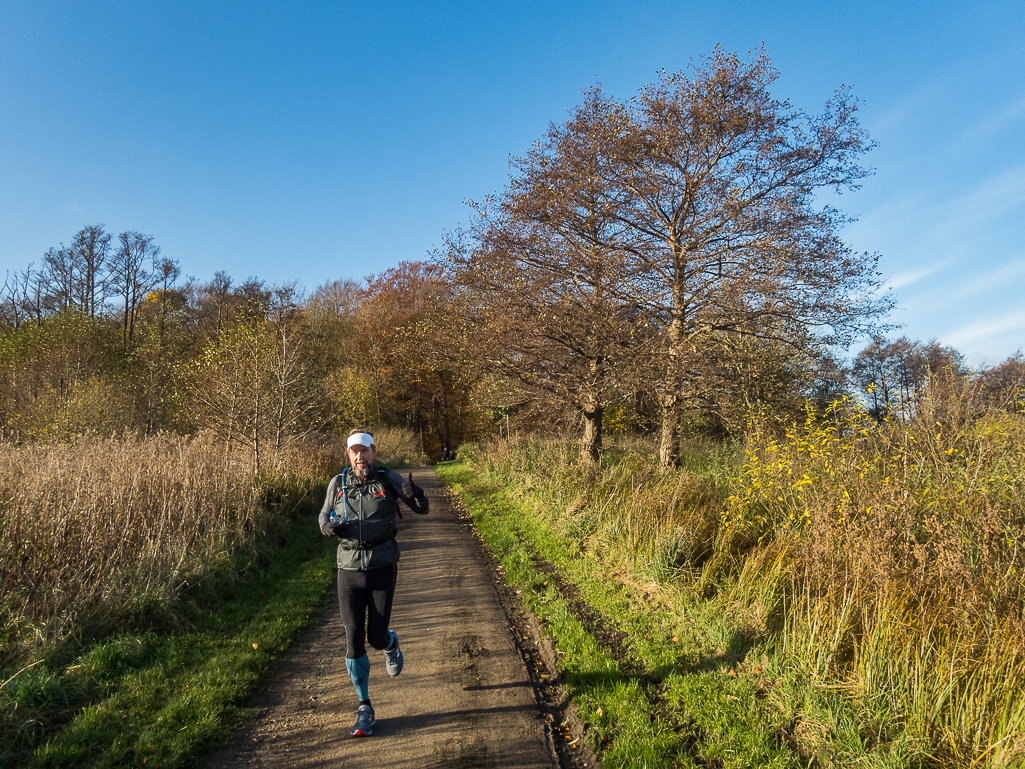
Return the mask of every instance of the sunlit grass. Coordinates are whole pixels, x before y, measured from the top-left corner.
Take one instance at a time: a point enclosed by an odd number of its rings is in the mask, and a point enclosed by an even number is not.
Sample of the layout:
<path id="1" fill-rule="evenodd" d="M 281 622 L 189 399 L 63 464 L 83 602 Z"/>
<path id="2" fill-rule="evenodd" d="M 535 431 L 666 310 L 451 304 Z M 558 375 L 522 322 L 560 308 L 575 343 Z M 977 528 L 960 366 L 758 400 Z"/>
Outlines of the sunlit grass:
<path id="1" fill-rule="evenodd" d="M 721 767 L 787 767 L 795 765 L 770 732 L 759 729 L 758 708 L 739 707 L 739 696 L 754 686 L 746 675 L 737 676 L 735 649 L 727 648 L 732 631 L 705 633 L 687 614 L 687 597 L 667 593 L 648 577 L 626 571 L 627 560 L 609 561 L 610 551 L 579 547 L 580 543 L 559 530 L 555 515 L 548 515 L 527 496 L 516 493 L 521 486 L 463 469 L 462 463 L 438 467 L 439 476 L 460 491 L 484 540 L 499 559 L 505 580 L 519 588 L 526 606 L 540 619 L 540 631 L 555 638 L 566 685 L 579 713 L 589 725 L 588 737 L 606 767 L 648 766 L 653 767 L 707 765 L 713 758 Z M 608 633 L 621 639 L 609 646 Z"/>
<path id="2" fill-rule="evenodd" d="M 235 722 L 247 713 L 248 698 L 259 681 L 271 672 L 274 659 L 292 643 L 298 630 L 318 618 L 325 594 L 331 589 L 332 562 L 315 527 L 296 522 L 293 540 L 269 560 L 264 571 L 238 583 L 236 596 L 225 602 L 210 601 L 210 611 L 188 631 L 166 634 L 149 631 L 125 631 L 83 645 L 78 654 L 64 661 L 43 658 L 34 666 L 24 670 L 0 690 L 3 736 L 0 742 L 0 764 L 13 766 L 150 767 L 188 767 L 228 735 Z"/>
<path id="3" fill-rule="evenodd" d="M 715 706 L 733 710 L 743 706 L 716 696 L 694 697 L 695 686 L 728 687 L 743 679 L 756 688 L 758 704 L 747 704 L 790 751 L 796 764 L 887 766 L 1017 766 L 1025 762 L 1025 581 L 1025 425 L 1019 413 L 979 409 L 971 392 L 937 383 L 911 423 L 875 422 L 855 406 L 843 402 L 796 425 L 779 424 L 767 416 L 755 415 L 742 447 L 700 445 L 685 456 L 682 470 L 664 473 L 641 441 L 607 450 L 600 472 L 579 463 L 572 441 L 525 438 L 464 448 L 461 458 L 523 508 L 520 540 L 574 577 L 589 603 L 602 607 L 601 589 L 588 590 L 587 570 L 659 608 L 670 622 L 699 622 L 705 640 L 691 647 L 691 667 L 671 658 L 663 665 L 659 702 L 677 703 L 677 729 L 691 722 L 704 737 L 704 755 L 731 765 L 710 746 L 722 725 Z M 629 604 L 601 608 L 626 633 L 627 643 L 656 668 L 665 653 L 654 635 L 635 628 Z M 723 676 L 710 649 L 719 649 L 737 678 Z"/>

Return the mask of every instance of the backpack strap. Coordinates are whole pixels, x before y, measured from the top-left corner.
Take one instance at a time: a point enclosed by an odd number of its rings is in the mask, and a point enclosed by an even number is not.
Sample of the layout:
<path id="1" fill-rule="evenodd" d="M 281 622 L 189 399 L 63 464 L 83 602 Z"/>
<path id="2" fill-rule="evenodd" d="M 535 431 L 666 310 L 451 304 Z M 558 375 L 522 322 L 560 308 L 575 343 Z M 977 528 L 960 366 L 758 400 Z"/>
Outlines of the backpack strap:
<path id="1" fill-rule="evenodd" d="M 397 488 L 389 478 L 387 468 L 378 468 L 378 478 L 383 486 L 392 490 L 396 497 L 412 509 L 415 507 L 409 498 L 402 492 L 401 488 Z M 341 479 L 341 483 L 337 487 L 337 496 L 343 497 L 343 509 L 344 513 L 343 520 L 347 523 L 348 517 L 349 505 L 347 495 L 348 490 L 351 486 L 348 482 L 348 474 L 351 468 L 343 468 L 342 473 L 336 477 Z M 396 503 L 396 510 L 398 519 L 402 517 L 401 507 Z"/>
<path id="2" fill-rule="evenodd" d="M 408 504 L 407 497 L 402 493 L 401 488 L 396 488 L 393 483 L 389 480 L 387 468 L 378 468 L 378 472 L 379 478 L 384 486 L 392 489 L 397 498 Z M 401 508 L 396 502 L 396 509 L 398 518 L 402 518 Z"/>
<path id="3" fill-rule="evenodd" d="M 336 478 L 340 478 L 341 482 L 338 488 L 337 495 L 342 497 L 343 503 L 343 522 L 348 522 L 349 503 L 347 494 L 349 486 L 347 479 L 349 468 L 343 468 L 342 473 Z"/>

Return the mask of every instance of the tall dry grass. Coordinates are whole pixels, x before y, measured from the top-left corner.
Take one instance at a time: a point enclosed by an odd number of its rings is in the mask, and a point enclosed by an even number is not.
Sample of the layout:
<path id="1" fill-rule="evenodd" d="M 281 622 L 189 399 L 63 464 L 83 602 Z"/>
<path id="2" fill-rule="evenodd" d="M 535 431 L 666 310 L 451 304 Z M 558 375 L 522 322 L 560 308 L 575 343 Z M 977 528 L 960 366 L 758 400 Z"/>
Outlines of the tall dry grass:
<path id="1" fill-rule="evenodd" d="M 1016 411 L 978 408 L 982 396 L 969 382 L 937 380 L 909 423 L 873 422 L 860 409 L 842 403 L 781 433 L 768 419 L 753 419 L 743 474 L 735 482 L 716 545 L 721 562 L 741 563 L 766 553 L 783 554 L 776 569 L 736 582 L 733 591 L 752 597 L 773 583 L 788 622 L 779 641 L 806 662 L 814 679 L 844 685 L 855 702 L 881 707 L 899 719 L 908 742 L 954 765 L 1019 766 L 1025 759 L 1025 422 Z M 762 606 L 767 615 L 780 607 Z"/>
<path id="2" fill-rule="evenodd" d="M 246 457 L 234 457 L 212 438 L 163 435 L 154 437 L 82 438 L 72 443 L 0 447 L 0 630 L 3 640 L 2 663 L 29 651 L 53 647 L 69 639 L 95 634 L 151 616 L 173 618 L 175 604 L 183 591 L 198 584 L 239 553 L 254 553 L 258 534 L 274 531 L 288 511 L 281 511 L 281 490 L 290 483 L 301 492 L 310 488 L 313 476 L 326 473 L 324 451 L 298 451 L 284 459 L 283 475 L 273 481 L 252 477 Z"/>
<path id="3" fill-rule="evenodd" d="M 578 462 L 579 450 L 572 439 L 554 440 L 536 436 L 525 436 L 510 440 L 494 440 L 464 449 L 464 456 L 515 490 L 514 495 L 529 501 L 569 537 L 579 542 L 582 549 L 603 553 L 606 558 L 619 558 L 619 565 L 656 580 L 668 582 L 685 574 L 695 574 L 695 567 L 709 557 L 726 495 L 724 484 L 737 460 L 733 448 L 698 438 L 685 448 L 681 461 L 684 471 L 664 472 L 657 467 L 657 448 L 653 441 L 635 436 L 619 436 L 610 441 L 601 470 Z"/>
<path id="4" fill-rule="evenodd" d="M 880 761 L 908 761 L 940 766 L 1025 766 L 1025 418 L 1017 411 L 980 407 L 984 400 L 966 380 L 937 381 L 909 423 L 875 422 L 851 403 L 836 403 L 825 415 L 809 412 L 803 424 L 782 426 L 766 415 L 754 415 L 742 452 L 702 447 L 685 457 L 683 471 L 660 472 L 652 452 L 636 443 L 609 451 L 601 473 L 577 464 L 572 442 L 528 438 L 484 444 L 463 455 L 504 481 L 566 535 L 568 543 L 666 589 L 704 596 L 721 616 L 731 615 L 807 681 L 809 698 L 818 690 L 844 694 L 859 723 L 853 751 L 891 751 Z"/>
<path id="5" fill-rule="evenodd" d="M 419 435 L 411 429 L 398 427 L 382 426 L 369 428 L 374 436 L 376 451 L 376 463 L 394 467 L 407 467 L 428 465 L 430 461 L 423 450 Z M 316 459 L 314 463 L 321 476 L 328 478 L 340 472 L 345 467 L 350 466 L 346 453 L 346 437 L 332 437 L 322 440 L 315 449 Z"/>

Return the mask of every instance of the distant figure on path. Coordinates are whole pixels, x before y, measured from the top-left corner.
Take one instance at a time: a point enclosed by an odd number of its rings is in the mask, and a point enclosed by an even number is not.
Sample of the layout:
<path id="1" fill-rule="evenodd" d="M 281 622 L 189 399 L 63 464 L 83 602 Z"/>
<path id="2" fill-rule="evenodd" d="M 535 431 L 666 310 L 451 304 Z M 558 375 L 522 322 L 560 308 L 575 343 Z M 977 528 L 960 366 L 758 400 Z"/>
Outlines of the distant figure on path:
<path id="1" fill-rule="evenodd" d="M 322 534 L 339 538 L 337 553 L 337 597 L 346 635 L 346 667 L 356 691 L 359 704 L 351 734 L 355 737 L 369 736 L 376 721 L 368 690 L 370 664 L 364 643 L 384 652 L 386 670 L 391 678 L 399 675 L 404 664 L 397 634 L 389 626 L 400 552 L 396 538 L 399 498 L 417 514 L 428 514 L 429 502 L 423 489 L 413 482 L 411 473 L 406 481 L 395 471 L 375 466 L 376 447 L 372 433 L 359 429 L 348 436 L 347 455 L 351 465 L 331 480 L 318 520 Z"/>

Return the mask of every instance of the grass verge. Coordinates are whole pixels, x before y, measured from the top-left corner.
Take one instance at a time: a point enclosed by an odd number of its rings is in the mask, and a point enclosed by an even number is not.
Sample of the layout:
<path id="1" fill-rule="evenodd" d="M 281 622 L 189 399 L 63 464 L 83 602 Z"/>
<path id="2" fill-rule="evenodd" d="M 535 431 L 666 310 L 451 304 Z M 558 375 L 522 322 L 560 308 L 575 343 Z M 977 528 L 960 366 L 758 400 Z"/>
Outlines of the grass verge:
<path id="1" fill-rule="evenodd" d="M 577 462 L 576 446 L 557 438 L 528 436 L 461 447 L 462 467 L 440 470 L 461 491 L 490 545 L 563 650 L 570 692 L 591 722 L 606 765 L 868 767 L 901 769 L 1018 768 L 1025 753 L 1024 638 L 1021 445 L 1023 423 L 1018 413 L 926 410 L 910 424 L 868 423 L 860 411 L 840 402 L 823 416 L 810 410 L 803 425 L 755 421 L 742 446 L 691 446 L 680 470 L 660 470 L 651 450 L 636 442 L 605 452 L 600 469 Z M 577 652 L 571 639 L 583 631 L 606 659 Z M 613 684 L 624 694 L 617 703 L 601 690 Z"/>
<path id="2" fill-rule="evenodd" d="M 19 671 L 9 671 L 1 682 L 0 701 L 8 727 L 0 744 L 0 762 L 5 766 L 46 767 L 187 767 L 230 734 L 233 724 L 246 714 L 246 703 L 255 686 L 272 670 L 275 658 L 291 644 L 300 630 L 316 619 L 332 583 L 333 561 L 308 514 L 291 521 L 284 546 L 272 553 L 262 568 L 243 569 L 243 578 L 231 587 L 232 596 L 212 602 L 213 610 L 200 617 L 189 631 L 163 635 L 151 631 L 119 634 L 88 645 L 70 663 L 60 664 L 44 657 Z"/>
<path id="3" fill-rule="evenodd" d="M 514 489 L 458 462 L 436 467 L 439 477 L 461 495 L 484 542 L 500 562 L 507 581 L 520 590 L 525 604 L 541 621 L 541 631 L 555 640 L 568 692 L 588 728 L 590 743 L 606 767 L 787 767 L 808 766 L 767 724 L 760 697 L 764 666 L 744 662 L 753 640 L 725 624 L 710 633 L 684 605 L 668 612 L 657 596 L 627 588 L 622 581 L 610 578 L 608 563 L 577 547 L 523 501 L 514 499 Z"/>

